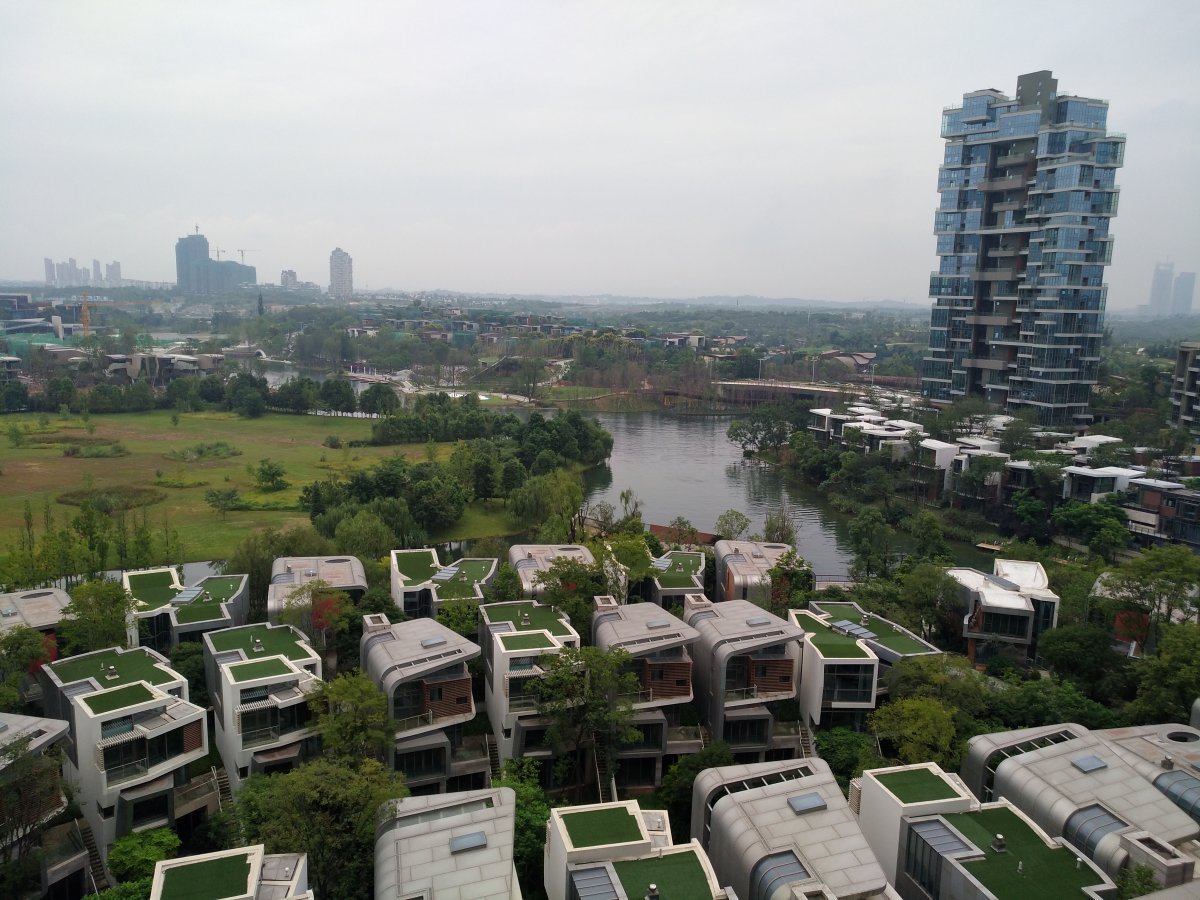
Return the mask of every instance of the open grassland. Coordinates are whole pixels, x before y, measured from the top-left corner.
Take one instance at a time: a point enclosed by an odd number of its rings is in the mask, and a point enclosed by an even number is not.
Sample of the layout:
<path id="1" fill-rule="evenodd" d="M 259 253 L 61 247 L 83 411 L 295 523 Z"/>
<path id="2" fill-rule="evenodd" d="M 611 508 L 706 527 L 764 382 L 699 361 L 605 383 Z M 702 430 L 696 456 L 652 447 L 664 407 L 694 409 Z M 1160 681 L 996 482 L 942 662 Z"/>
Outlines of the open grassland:
<path id="1" fill-rule="evenodd" d="M 2 419 L 5 429 L 30 427 L 23 445 L 15 448 L 9 438 L 0 438 L 0 554 L 5 556 L 17 540 L 22 523 L 24 501 L 30 501 L 39 530 L 44 504 L 49 503 L 59 521 L 78 514 L 78 507 L 56 502 L 59 496 L 70 491 L 134 488 L 154 490 L 166 498 L 145 507 L 152 530 L 161 531 L 165 520 L 178 532 L 186 559 L 226 558 L 244 537 L 261 528 L 307 522 L 307 517 L 298 507 L 300 488 L 311 482 L 372 467 L 378 460 L 399 454 L 416 461 L 428 458 L 426 445 L 330 449 L 322 445 L 327 436 L 336 435 L 342 443 L 369 438 L 372 420 L 349 418 L 271 414 L 253 420 L 222 412 L 184 413 L 173 426 L 170 411 L 92 416 L 90 435 L 83 419 L 51 417 L 43 430 L 36 415 L 8 415 Z M 247 469 L 266 458 L 283 465 L 289 488 L 263 494 Z M 245 502 L 272 508 L 228 512 L 224 518 L 205 503 L 205 491 L 236 489 Z M 128 454 L 110 458 L 66 457 L 62 445 L 73 440 L 93 444 L 119 441 Z M 223 441 L 241 453 L 235 456 L 181 461 L 172 457 L 197 444 Z M 447 458 L 453 445 L 437 445 L 436 458 Z M 140 508 L 127 515 L 140 522 Z"/>

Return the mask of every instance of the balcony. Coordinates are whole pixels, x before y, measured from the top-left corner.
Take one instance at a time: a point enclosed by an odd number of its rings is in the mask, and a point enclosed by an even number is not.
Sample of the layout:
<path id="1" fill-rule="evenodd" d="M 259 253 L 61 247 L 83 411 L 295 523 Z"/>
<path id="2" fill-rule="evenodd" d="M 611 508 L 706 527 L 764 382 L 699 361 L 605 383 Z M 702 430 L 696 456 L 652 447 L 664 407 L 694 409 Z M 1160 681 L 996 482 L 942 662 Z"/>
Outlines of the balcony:
<path id="1" fill-rule="evenodd" d="M 725 690 L 725 703 L 730 703 L 741 702 L 751 700 L 756 700 L 758 697 L 758 686 L 749 686 L 749 687 L 729 689 Z"/>
<path id="2" fill-rule="evenodd" d="M 149 768 L 147 759 L 140 759 L 104 770 L 107 785 L 111 786 L 145 776 Z"/>
<path id="3" fill-rule="evenodd" d="M 281 736 L 281 731 L 278 725 L 273 725 L 262 728 L 247 730 L 242 733 L 242 749 L 248 749 L 272 743 L 279 740 Z"/>
<path id="4" fill-rule="evenodd" d="M 515 694 L 508 697 L 508 707 L 510 712 L 527 711 L 532 711 L 537 709 L 539 699 L 531 695 Z"/>
<path id="5" fill-rule="evenodd" d="M 433 715 L 432 710 L 425 710 L 425 711 L 405 717 L 397 719 L 395 724 L 397 734 L 408 731 L 429 726 L 433 724 Z"/>

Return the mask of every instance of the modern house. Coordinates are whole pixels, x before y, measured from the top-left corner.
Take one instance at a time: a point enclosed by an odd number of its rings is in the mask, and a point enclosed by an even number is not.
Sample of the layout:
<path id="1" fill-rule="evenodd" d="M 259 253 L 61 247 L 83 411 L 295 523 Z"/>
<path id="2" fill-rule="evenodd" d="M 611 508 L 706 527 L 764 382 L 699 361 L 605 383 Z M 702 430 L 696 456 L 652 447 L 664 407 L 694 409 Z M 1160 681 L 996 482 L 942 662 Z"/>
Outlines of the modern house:
<path id="1" fill-rule="evenodd" d="M 192 900 L 315 900 L 315 895 L 308 887 L 307 854 L 301 853 L 266 854 L 264 845 L 259 844 L 202 854 L 163 860 L 156 863 L 150 890 L 150 900 L 174 900 L 185 897 Z"/>
<path id="2" fill-rule="evenodd" d="M 1035 654 L 1038 636 L 1057 625 L 1059 597 L 1049 588 L 1048 577 L 1040 563 L 1025 561 L 996 559 L 992 575 L 968 568 L 949 568 L 946 573 L 959 583 L 959 594 L 965 607 L 963 635 L 967 642 L 967 654 L 973 663 L 985 662 L 997 653 L 1009 653 L 1022 665 Z"/>
<path id="3" fill-rule="evenodd" d="M 446 900 L 521 900 L 522 894 L 514 867 L 513 852 L 516 824 L 516 797 L 511 787 L 408 797 L 385 802 L 377 812 L 374 879 L 375 900 L 434 898 Z"/>
<path id="4" fill-rule="evenodd" d="M 308 704 L 309 695 L 321 686 L 322 661 L 301 632 L 291 626 L 262 623 L 206 633 L 203 637 L 206 680 L 213 709 L 216 743 L 234 793 L 251 774 L 285 772 L 318 753 L 319 747 Z"/>
<path id="5" fill-rule="evenodd" d="M 544 852 L 544 886 L 548 900 L 582 900 L 586 898 L 636 898 L 676 896 L 690 900 L 732 900 L 722 888 L 704 850 L 696 840 L 675 846 L 666 810 L 642 810 L 634 800 L 552 809 L 547 826 L 547 839 Z"/>
<path id="6" fill-rule="evenodd" d="M 122 577 L 123 586 L 137 602 L 129 641 L 165 654 L 183 641 L 198 641 L 204 632 L 246 624 L 248 612 L 248 575 L 210 576 L 190 587 L 184 587 L 176 567 L 163 567 L 125 572 Z"/>
<path id="7" fill-rule="evenodd" d="M 201 819 L 217 809 L 216 783 L 209 772 L 189 782 L 187 767 L 208 755 L 208 740 L 205 709 L 189 702 L 187 680 L 169 667 L 166 659 L 154 651 L 141 648 L 100 650 L 60 660 L 42 667 L 39 672 L 46 715 L 70 722 L 64 770 L 68 780 L 77 787 L 76 799 L 94 834 L 100 853 L 104 859 L 113 840 L 134 831 L 175 823 L 191 815 Z"/>
<path id="8" fill-rule="evenodd" d="M 57 627 L 63 616 L 63 611 L 71 601 L 69 594 L 60 588 L 41 588 L 0 594 L 0 634 L 19 627 L 27 627 L 41 632 L 55 642 L 54 656 L 57 656 Z"/>
<path id="9" fill-rule="evenodd" d="M 910 478 L 915 496 L 926 502 L 933 503 L 940 501 L 950 487 L 953 461 L 961 450 L 961 445 L 924 437 L 919 443 L 916 451 L 910 459 Z"/>
<path id="10" fill-rule="evenodd" d="M 617 752 L 616 785 L 623 790 L 655 788 L 661 781 L 662 775 L 681 755 L 699 751 L 703 746 L 699 726 L 681 724 L 681 711 L 693 702 L 692 673 L 693 663 L 689 649 L 700 637 L 696 630 L 653 603 L 618 604 L 614 597 L 602 596 L 594 598 L 595 610 L 592 621 L 592 644 L 606 652 L 622 649 L 632 655 L 631 668 L 639 679 L 640 690 L 632 700 L 634 713 L 630 723 L 641 735 L 638 741 L 622 745 Z"/>
<path id="11" fill-rule="evenodd" d="M 271 581 L 267 596 L 267 609 L 268 619 L 273 625 L 279 621 L 279 615 L 297 589 L 308 583 L 319 581 L 333 589 L 347 593 L 352 600 L 358 600 L 368 588 L 364 567 L 356 557 L 340 556 L 329 557 L 277 558 L 272 565 Z"/>
<path id="12" fill-rule="evenodd" d="M 800 759 L 713 768 L 700 772 L 693 784 L 691 834 L 707 853 L 720 882 L 729 886 L 739 898 L 860 898 L 864 900 L 883 900 L 890 895 L 885 875 L 827 763 L 819 758 Z"/>
<path id="13" fill-rule="evenodd" d="M 771 584 L 770 571 L 784 555 L 795 550 L 788 544 L 722 540 L 715 544 L 715 572 L 717 600 L 723 601 L 735 599 L 748 600 L 763 604 L 769 600 Z"/>
<path id="14" fill-rule="evenodd" d="M 514 568 L 519 576 L 524 594 L 528 598 L 535 599 L 543 593 L 544 587 L 538 580 L 538 575 L 549 571 L 557 559 L 569 559 L 588 566 L 595 565 L 595 559 L 590 550 L 581 545 L 547 545 L 517 544 L 509 548 L 509 562 Z"/>
<path id="15" fill-rule="evenodd" d="M 390 582 L 392 599 L 398 609 L 409 618 L 428 617 L 435 618 L 442 602 L 449 599 L 472 598 L 482 603 L 484 588 L 490 583 L 496 572 L 497 562 L 496 558 L 464 558 L 447 566 L 441 565 L 436 549 L 426 548 L 407 550 L 393 550 L 390 555 Z"/>
<path id="16" fill-rule="evenodd" d="M 484 787 L 490 764 L 484 735 L 465 740 L 462 727 L 476 716 L 469 662 L 481 656 L 479 646 L 431 618 L 414 619 L 394 624 L 383 613 L 364 616 L 360 650 L 361 668 L 388 698 L 389 714 L 396 723 L 395 740 L 389 754 L 394 770 L 405 773 L 406 784 L 413 794 L 438 793 Z"/>
<path id="17" fill-rule="evenodd" d="M 906 657 L 939 654 L 939 649 L 898 625 L 877 615 L 867 613 L 855 603 L 814 601 L 808 610 L 792 610 L 789 614 L 790 622 L 805 631 L 799 681 L 799 700 L 803 724 L 810 729 L 821 727 L 846 727 L 863 731 L 868 713 L 875 709 L 885 690 L 885 678 L 892 665 Z"/>
<path id="18" fill-rule="evenodd" d="M 483 652 L 485 702 L 500 760 L 523 757 L 539 759 L 547 785 L 550 781 L 552 748 L 545 743 L 546 721 L 538 716 L 536 699 L 528 689 L 529 682 L 544 674 L 538 663 L 543 656 L 558 654 L 563 647 L 580 647 L 580 637 L 565 615 L 553 608 L 527 601 L 483 605 L 480 609 L 480 646 Z"/>
<path id="19" fill-rule="evenodd" d="M 1113 466 L 1097 468 L 1090 468 L 1086 466 L 1067 466 L 1062 469 L 1064 477 L 1062 495 L 1063 500 L 1074 500 L 1085 503 L 1097 503 L 1109 494 L 1124 492 L 1129 488 L 1131 480 L 1145 477 L 1146 472 L 1141 469 Z"/>
<path id="20" fill-rule="evenodd" d="M 1134 499 L 1125 502 L 1123 506 L 1128 525 L 1138 543 L 1147 546 L 1166 543 L 1177 543 L 1187 546 L 1194 552 L 1200 552 L 1200 492 L 1188 488 L 1181 483 L 1149 478 L 1135 478 L 1129 480 L 1129 489 Z"/>
<path id="21" fill-rule="evenodd" d="M 652 600 L 660 606 L 680 601 L 686 594 L 704 592 L 704 575 L 705 555 L 700 552 L 673 550 L 651 561 L 651 576 L 653 584 Z"/>
<path id="22" fill-rule="evenodd" d="M 796 758 L 803 743 L 804 735 L 795 701 L 804 630 L 766 611 L 747 600 L 729 600 L 715 604 L 700 593 L 686 596 L 682 619 L 700 634 L 693 647 L 695 700 L 702 723 L 707 727 L 711 740 L 729 743 L 739 763 Z"/>

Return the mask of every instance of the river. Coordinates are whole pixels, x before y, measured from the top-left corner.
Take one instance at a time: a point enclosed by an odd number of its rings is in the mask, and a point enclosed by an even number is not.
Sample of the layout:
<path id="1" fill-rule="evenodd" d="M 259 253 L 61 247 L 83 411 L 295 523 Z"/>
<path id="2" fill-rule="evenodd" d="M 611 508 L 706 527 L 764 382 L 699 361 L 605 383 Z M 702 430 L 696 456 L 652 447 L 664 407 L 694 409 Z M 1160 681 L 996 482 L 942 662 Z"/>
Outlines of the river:
<path id="1" fill-rule="evenodd" d="M 729 417 L 677 415 L 660 412 L 598 413 L 594 415 L 614 437 L 614 450 L 608 462 L 585 473 L 586 503 L 609 502 L 620 513 L 620 491 L 630 487 L 641 500 L 644 522 L 665 525 L 678 516 L 686 517 L 700 531 L 713 531 L 717 517 L 728 508 L 738 509 L 752 520 L 751 531 L 761 531 L 765 515 L 786 502 L 796 528 L 798 552 L 810 562 L 816 576 L 844 577 L 853 558 L 848 548 L 848 529 L 853 517 L 831 509 L 817 489 L 786 478 L 775 467 L 742 457 L 740 449 L 725 437 Z M 966 544 L 951 544 L 957 563 L 991 570 L 991 557 Z M 907 536 L 899 535 L 902 547 Z"/>

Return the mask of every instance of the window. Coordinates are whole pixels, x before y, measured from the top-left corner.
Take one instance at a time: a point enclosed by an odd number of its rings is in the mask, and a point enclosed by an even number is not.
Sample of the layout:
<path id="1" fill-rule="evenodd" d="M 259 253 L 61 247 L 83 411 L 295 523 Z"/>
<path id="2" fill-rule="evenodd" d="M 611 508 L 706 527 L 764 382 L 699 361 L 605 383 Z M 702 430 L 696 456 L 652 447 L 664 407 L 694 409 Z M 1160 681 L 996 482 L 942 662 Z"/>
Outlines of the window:
<path id="1" fill-rule="evenodd" d="M 440 702 L 443 698 L 443 688 L 439 686 L 429 688 L 429 698 L 430 702 Z"/>
<path id="2" fill-rule="evenodd" d="M 660 669 L 655 669 L 651 671 L 651 681 L 663 681 L 665 677 L 665 672 Z"/>

